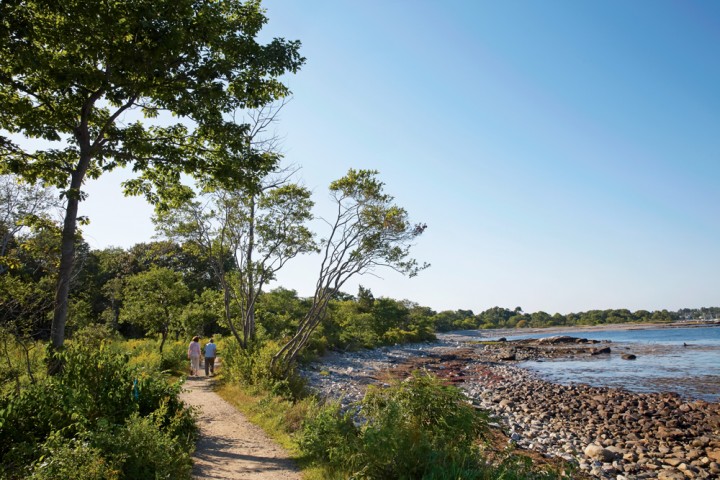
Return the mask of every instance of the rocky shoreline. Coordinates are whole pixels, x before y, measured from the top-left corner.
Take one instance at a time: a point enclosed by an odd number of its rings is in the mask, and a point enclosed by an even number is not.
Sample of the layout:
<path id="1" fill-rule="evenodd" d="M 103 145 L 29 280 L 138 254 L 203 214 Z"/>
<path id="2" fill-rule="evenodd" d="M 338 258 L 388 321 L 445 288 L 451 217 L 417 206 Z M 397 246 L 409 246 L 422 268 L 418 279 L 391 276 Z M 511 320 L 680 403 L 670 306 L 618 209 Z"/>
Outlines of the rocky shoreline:
<path id="1" fill-rule="evenodd" d="M 327 355 L 303 371 L 310 387 L 327 397 L 339 398 L 345 406 L 361 399 L 368 384 L 387 385 L 393 378 L 402 378 L 415 369 L 426 369 L 463 389 L 471 402 L 493 416 L 493 421 L 516 446 L 550 457 L 558 457 L 577 466 L 579 472 L 592 478 L 633 479 L 701 479 L 720 478 L 720 404 L 687 400 L 673 393 L 638 394 L 615 388 L 581 385 L 559 385 L 544 381 L 531 372 L 513 365 L 516 361 L 531 358 L 552 358 L 565 355 L 588 355 L 605 347 L 594 342 L 566 337 L 559 341 L 527 342 L 472 342 L 455 335 L 440 335 L 439 342 L 382 348 L 377 350 Z"/>

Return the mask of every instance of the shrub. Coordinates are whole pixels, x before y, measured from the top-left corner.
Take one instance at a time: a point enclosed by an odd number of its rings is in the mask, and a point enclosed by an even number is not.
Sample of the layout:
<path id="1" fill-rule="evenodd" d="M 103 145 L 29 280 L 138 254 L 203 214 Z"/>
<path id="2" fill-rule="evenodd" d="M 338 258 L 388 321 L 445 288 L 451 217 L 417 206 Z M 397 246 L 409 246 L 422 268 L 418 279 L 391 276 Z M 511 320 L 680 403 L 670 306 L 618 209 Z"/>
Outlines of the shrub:
<path id="1" fill-rule="evenodd" d="M 0 399 L 0 439 L 0 478 L 24 478 L 29 475 L 39 478 L 69 478 L 57 472 L 72 471 L 82 472 L 77 478 L 112 477 L 114 471 L 144 452 L 152 452 L 160 456 L 154 471 L 173 473 L 181 476 L 194 440 L 195 428 L 193 415 L 179 399 L 180 383 L 170 384 L 159 371 L 141 371 L 130 366 L 127 356 L 103 344 L 97 350 L 86 344 L 74 344 L 61 354 L 64 364 L 63 372 L 27 388 L 19 395 Z M 122 467 L 119 478 L 146 478 L 123 473 L 127 467 Z M 167 452 L 173 459 L 163 457 Z M 141 435 L 140 429 L 149 429 Z M 147 461 L 144 456 L 138 462 Z"/>
<path id="2" fill-rule="evenodd" d="M 303 379 L 292 370 L 286 377 L 275 376 L 270 367 L 273 355 L 280 349 L 280 343 L 273 341 L 268 341 L 262 344 L 253 345 L 245 350 L 233 341 L 223 342 L 223 362 L 224 374 L 229 380 L 238 382 L 247 385 L 254 385 L 286 398 L 297 398 L 303 395 L 305 384 Z"/>
<path id="3" fill-rule="evenodd" d="M 102 343 L 108 341 L 119 340 L 120 337 L 116 330 L 112 329 L 109 325 L 92 323 L 81 328 L 72 334 L 72 338 L 75 343 L 83 343 L 92 347 L 99 348 Z"/>
<path id="4" fill-rule="evenodd" d="M 343 412 L 339 402 L 331 402 L 323 405 L 316 405 L 308 415 L 308 419 L 304 422 L 299 441 L 299 445 L 302 452 L 309 457 L 337 469 L 341 469 L 346 466 L 346 461 L 360 449 L 359 440 L 359 430 L 354 426 L 351 412 Z"/>
<path id="5" fill-rule="evenodd" d="M 166 342 L 161 358 L 160 369 L 165 371 L 169 371 L 176 374 L 183 374 L 187 372 L 189 364 L 187 358 L 187 354 L 188 342 L 180 341 L 175 341 L 171 342 Z"/>
<path id="6" fill-rule="evenodd" d="M 479 436 L 486 428 L 486 418 L 469 405 L 460 389 L 442 384 L 440 380 L 425 373 L 416 372 L 413 376 L 391 388 L 382 389 L 371 386 L 362 402 L 362 413 L 368 419 L 363 427 L 364 455 L 368 470 L 375 479 L 386 475 L 397 476 L 408 475 L 413 478 L 419 478 L 432 465 L 463 463 L 470 457 L 476 456 L 475 446 Z"/>
<path id="7" fill-rule="evenodd" d="M 120 479 L 140 479 L 169 478 L 176 479 L 189 478 L 192 465 L 190 451 L 169 432 L 163 429 L 163 415 L 153 415 L 146 417 L 142 417 L 137 414 L 132 414 L 121 428 L 114 428 L 108 425 L 93 433 L 90 437 L 90 443 L 99 446 L 102 451 L 118 465 L 121 472 Z"/>
<path id="8" fill-rule="evenodd" d="M 42 446 L 43 455 L 40 460 L 35 463 L 29 476 L 28 480 L 51 480 L 77 478 L 88 480 L 119 480 L 121 476 L 117 466 L 103 457 L 103 453 L 100 449 L 92 447 L 86 442 L 82 442 L 75 439 L 70 440 L 53 437 Z"/>
<path id="9" fill-rule="evenodd" d="M 356 427 L 350 414 L 341 412 L 337 403 L 322 407 L 306 422 L 300 442 L 302 450 L 310 457 L 347 472 L 352 477 L 375 479 L 392 478 L 421 478 L 431 470 L 455 468 L 459 465 L 466 468 L 481 464 L 476 442 L 487 427 L 487 419 L 467 404 L 463 395 L 457 388 L 443 385 L 438 379 L 423 373 L 417 373 L 405 381 L 384 389 L 370 387 L 363 401 L 358 405 L 362 423 Z"/>

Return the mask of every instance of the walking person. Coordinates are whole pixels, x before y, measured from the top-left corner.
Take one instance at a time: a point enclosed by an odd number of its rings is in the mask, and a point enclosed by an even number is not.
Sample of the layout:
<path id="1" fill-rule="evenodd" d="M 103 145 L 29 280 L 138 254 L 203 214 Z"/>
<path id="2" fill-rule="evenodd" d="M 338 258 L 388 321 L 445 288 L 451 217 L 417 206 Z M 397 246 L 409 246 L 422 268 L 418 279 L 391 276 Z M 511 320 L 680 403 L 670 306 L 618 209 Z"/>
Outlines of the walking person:
<path id="1" fill-rule="evenodd" d="M 198 375 L 200 367 L 200 360 L 201 350 L 199 342 L 199 337 L 195 336 L 190 343 L 188 349 L 188 357 L 190 360 L 190 375 Z"/>
<path id="2" fill-rule="evenodd" d="M 212 337 L 211 337 L 208 342 L 205 346 L 204 352 L 205 360 L 205 372 L 206 376 L 214 375 L 214 367 L 217 348 Z"/>

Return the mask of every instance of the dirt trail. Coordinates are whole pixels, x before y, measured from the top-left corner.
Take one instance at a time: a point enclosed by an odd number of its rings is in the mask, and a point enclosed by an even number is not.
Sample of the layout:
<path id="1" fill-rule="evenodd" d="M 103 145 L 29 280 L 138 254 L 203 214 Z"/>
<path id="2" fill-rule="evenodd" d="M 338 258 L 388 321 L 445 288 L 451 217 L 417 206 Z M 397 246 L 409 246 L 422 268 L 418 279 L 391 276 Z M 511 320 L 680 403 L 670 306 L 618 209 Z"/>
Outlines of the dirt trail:
<path id="1" fill-rule="evenodd" d="M 200 376 L 188 378 L 181 398 L 188 404 L 197 407 L 199 411 L 198 420 L 200 435 L 194 456 L 193 479 L 225 479 L 270 480 L 279 479 L 300 480 L 301 476 L 296 466 L 286 451 L 272 440 L 258 427 L 251 423 L 231 405 L 211 390 L 215 379 L 209 377 Z"/>

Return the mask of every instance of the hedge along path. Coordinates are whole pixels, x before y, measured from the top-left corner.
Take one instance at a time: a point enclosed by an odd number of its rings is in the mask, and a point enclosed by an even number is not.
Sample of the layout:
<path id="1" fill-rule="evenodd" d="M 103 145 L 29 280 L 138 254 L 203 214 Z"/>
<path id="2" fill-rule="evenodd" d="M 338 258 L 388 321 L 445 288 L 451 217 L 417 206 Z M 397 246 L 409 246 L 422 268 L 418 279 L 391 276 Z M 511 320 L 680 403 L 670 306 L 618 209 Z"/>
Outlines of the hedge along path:
<path id="1" fill-rule="evenodd" d="M 187 404 L 198 409 L 199 438 L 193 458 L 193 479 L 226 479 L 271 480 L 278 479 L 301 480 L 301 476 L 297 467 L 286 451 L 266 435 L 264 431 L 250 422 L 237 410 L 213 391 L 214 378 L 201 376 L 187 378 L 181 398 Z"/>

